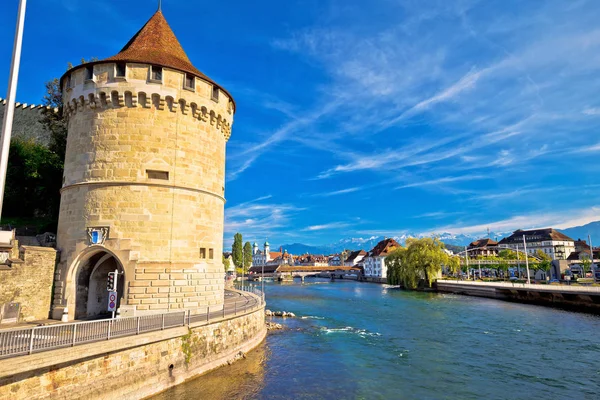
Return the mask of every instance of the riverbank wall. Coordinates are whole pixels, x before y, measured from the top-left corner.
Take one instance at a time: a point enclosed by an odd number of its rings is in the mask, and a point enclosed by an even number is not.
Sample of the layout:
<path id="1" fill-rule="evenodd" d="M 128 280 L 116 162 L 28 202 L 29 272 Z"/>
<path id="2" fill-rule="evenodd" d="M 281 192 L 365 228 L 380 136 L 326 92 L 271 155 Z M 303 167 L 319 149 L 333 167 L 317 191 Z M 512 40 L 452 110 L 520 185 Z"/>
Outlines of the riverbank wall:
<path id="1" fill-rule="evenodd" d="M 490 298 L 508 301 L 541 305 L 591 313 L 600 314 L 600 287 L 572 285 L 573 286 L 557 285 L 527 284 L 506 282 L 484 282 L 462 281 L 438 280 L 436 286 L 438 292 L 449 293 Z"/>
<path id="2" fill-rule="evenodd" d="M 13 400 L 28 399 L 74 399 L 78 398 L 138 400 L 148 397 L 223 365 L 239 357 L 240 352 L 248 352 L 260 344 L 267 334 L 263 306 L 241 315 L 214 320 L 209 323 L 199 323 L 127 337 L 38 353 L 0 361 L 0 398 Z"/>

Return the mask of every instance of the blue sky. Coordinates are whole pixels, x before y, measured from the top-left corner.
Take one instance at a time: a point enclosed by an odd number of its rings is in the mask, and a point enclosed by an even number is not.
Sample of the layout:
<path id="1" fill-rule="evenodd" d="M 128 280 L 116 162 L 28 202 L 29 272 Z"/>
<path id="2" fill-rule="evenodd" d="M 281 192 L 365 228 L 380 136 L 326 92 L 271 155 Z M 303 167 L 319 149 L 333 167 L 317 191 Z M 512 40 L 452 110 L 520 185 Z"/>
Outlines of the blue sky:
<path id="1" fill-rule="evenodd" d="M 195 66 L 228 89 L 238 101 L 232 136 L 228 144 L 226 195 L 226 238 L 239 230 L 248 240 L 314 244 L 330 243 L 342 238 L 450 231 L 460 233 L 501 232 L 530 227 L 568 227 L 600 219 L 600 134 L 600 3 L 592 0 L 553 1 L 349 0 L 223 0 L 219 2 L 163 0 L 163 12 Z M 107 57 L 116 53 L 156 10 L 155 0 L 29 0 L 18 96 L 19 102 L 40 103 L 44 81 L 64 73 L 68 60 L 76 64 L 82 57 Z M 0 15 L 0 96 L 5 95 L 18 0 L 5 0 Z"/>

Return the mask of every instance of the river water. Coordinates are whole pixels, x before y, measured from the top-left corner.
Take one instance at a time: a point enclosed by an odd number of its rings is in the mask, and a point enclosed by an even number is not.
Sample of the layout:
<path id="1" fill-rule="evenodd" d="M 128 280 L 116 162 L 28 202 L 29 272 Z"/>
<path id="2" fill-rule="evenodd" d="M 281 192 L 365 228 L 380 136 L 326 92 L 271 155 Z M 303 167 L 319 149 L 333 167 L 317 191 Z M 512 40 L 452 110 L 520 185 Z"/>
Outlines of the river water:
<path id="1" fill-rule="evenodd" d="M 267 309 L 292 311 L 300 318 L 290 319 L 273 318 L 273 322 L 282 322 L 288 329 L 269 334 L 265 342 L 243 360 L 205 375 L 158 395 L 155 399 L 517 399 L 600 399 L 600 317 L 541 307 L 464 296 L 400 291 L 383 285 L 345 281 L 308 280 L 305 284 L 266 283 Z"/>

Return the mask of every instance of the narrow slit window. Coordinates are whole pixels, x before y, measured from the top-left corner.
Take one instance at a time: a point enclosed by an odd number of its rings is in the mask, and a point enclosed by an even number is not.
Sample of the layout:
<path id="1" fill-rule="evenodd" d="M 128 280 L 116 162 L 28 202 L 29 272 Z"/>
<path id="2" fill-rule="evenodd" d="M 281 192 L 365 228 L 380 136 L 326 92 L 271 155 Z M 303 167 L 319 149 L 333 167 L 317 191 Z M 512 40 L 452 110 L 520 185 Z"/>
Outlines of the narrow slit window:
<path id="1" fill-rule="evenodd" d="M 209 259 L 212 259 L 210 260 L 214 259 L 214 250 L 215 249 L 211 248 L 209 250 Z"/>
<path id="2" fill-rule="evenodd" d="M 201 259 L 205 259 L 206 257 L 206 248 L 200 248 L 200 257 Z"/>
<path id="3" fill-rule="evenodd" d="M 212 88 L 212 92 L 211 99 L 214 101 L 218 102 L 219 100 L 219 89 L 217 86 L 213 86 Z"/>
<path id="4" fill-rule="evenodd" d="M 184 88 L 187 89 L 194 90 L 195 88 L 195 78 L 193 75 L 186 73 L 185 75 L 184 84 Z"/>
<path id="5" fill-rule="evenodd" d="M 124 63 L 117 63 L 116 65 L 115 76 L 118 78 L 125 78 L 126 74 L 126 64 Z"/>
<path id="6" fill-rule="evenodd" d="M 150 81 L 162 82 L 163 70 L 163 68 L 159 66 L 151 66 L 150 77 Z"/>
<path id="7" fill-rule="evenodd" d="M 89 80 L 93 80 L 93 66 L 90 66 L 86 67 L 86 74 L 85 79 L 89 81 Z"/>
<path id="8" fill-rule="evenodd" d="M 168 171 L 150 170 L 146 170 L 147 175 L 148 179 L 153 179 L 168 180 L 169 178 L 169 173 Z"/>

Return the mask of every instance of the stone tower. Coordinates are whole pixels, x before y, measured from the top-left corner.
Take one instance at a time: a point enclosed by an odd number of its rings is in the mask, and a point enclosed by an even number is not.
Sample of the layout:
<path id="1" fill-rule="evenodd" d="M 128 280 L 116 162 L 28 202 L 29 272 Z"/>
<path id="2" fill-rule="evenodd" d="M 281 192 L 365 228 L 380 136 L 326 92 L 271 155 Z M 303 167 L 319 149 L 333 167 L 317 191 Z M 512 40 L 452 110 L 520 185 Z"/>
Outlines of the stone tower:
<path id="1" fill-rule="evenodd" d="M 58 231 L 58 246 L 61 256 L 55 279 L 53 318 L 60 318 L 67 306 L 69 319 L 92 317 L 106 312 L 108 297 L 106 285 L 108 271 L 119 270 L 118 296 L 121 315 L 136 315 L 187 309 L 202 312 L 223 307 L 224 291 L 222 252 L 226 142 L 230 137 L 236 103 L 228 92 L 193 66 L 159 9 L 116 56 L 74 67 L 61 78 L 65 111 L 68 118 L 68 134 Z"/>

